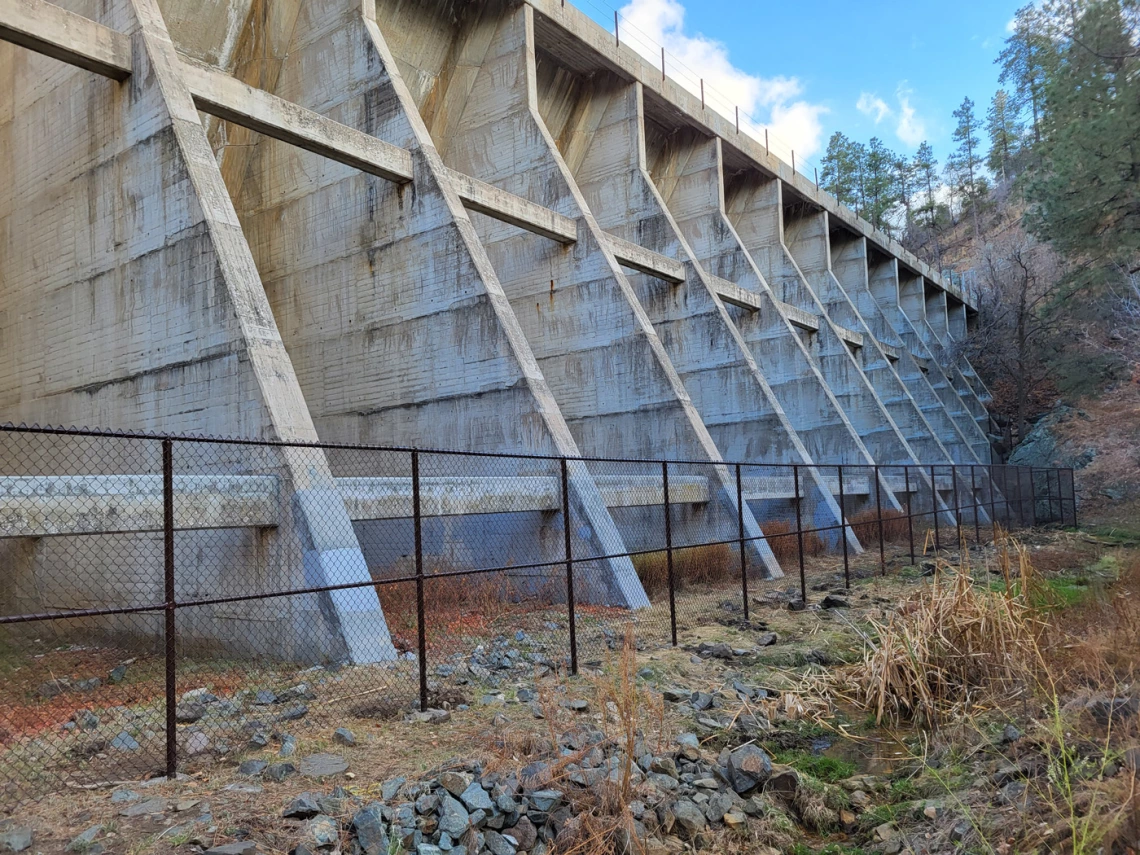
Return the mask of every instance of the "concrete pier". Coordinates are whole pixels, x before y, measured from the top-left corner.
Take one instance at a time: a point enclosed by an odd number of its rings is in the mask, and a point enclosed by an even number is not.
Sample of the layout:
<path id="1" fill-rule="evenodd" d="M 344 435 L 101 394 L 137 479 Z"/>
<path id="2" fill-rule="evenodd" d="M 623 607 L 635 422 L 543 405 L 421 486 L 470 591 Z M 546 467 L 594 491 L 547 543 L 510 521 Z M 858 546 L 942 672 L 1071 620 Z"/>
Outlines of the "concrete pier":
<path id="1" fill-rule="evenodd" d="M 975 312 L 967 296 L 573 8 L 556 1 L 245 0 L 204 4 L 181 0 L 0 0 L 0 420 L 285 440 L 568 457 L 566 508 L 557 464 L 423 458 L 423 497 L 436 559 L 463 566 L 556 562 L 566 546 L 593 562 L 583 600 L 635 609 L 649 602 L 627 552 L 659 548 L 664 482 L 658 464 L 610 463 L 589 458 L 686 459 L 670 467 L 670 513 L 678 544 L 735 538 L 742 520 L 754 573 L 782 575 L 763 528 L 800 510 L 858 551 L 848 518 L 875 505 L 898 512 L 909 500 L 891 466 L 989 463 L 987 392 L 959 349 Z M 408 535 L 411 453 L 280 446 L 270 451 L 201 443 L 175 463 L 180 595 L 238 596 L 286 587 L 362 584 L 339 592 L 201 610 L 193 635 L 233 652 L 321 661 L 381 662 L 396 655 L 372 580 L 386 573 Z M 10 581 L 0 590 L 3 608 L 130 606 L 162 595 L 156 566 L 159 444 L 128 455 L 108 440 L 69 440 L 67 472 L 24 437 L 0 450 L 0 555 Z M 115 547 L 76 584 L 74 563 L 104 541 Z M 917 489 L 950 508 L 946 485 L 916 472 Z M 837 500 L 836 464 L 868 466 Z M 117 587 L 111 569 L 136 581 Z"/>

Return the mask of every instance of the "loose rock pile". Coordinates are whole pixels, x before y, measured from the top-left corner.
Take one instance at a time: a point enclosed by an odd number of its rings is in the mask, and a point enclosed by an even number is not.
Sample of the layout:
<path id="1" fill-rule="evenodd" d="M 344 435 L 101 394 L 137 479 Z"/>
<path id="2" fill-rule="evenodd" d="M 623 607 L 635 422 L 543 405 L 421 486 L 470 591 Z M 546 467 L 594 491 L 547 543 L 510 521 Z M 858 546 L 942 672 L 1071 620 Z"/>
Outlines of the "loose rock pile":
<path id="1" fill-rule="evenodd" d="M 430 778 L 414 783 L 399 777 L 382 785 L 381 799 L 365 801 L 338 787 L 326 794 L 305 793 L 289 802 L 283 816 L 298 823 L 300 842 L 293 855 L 319 852 L 350 841 L 343 851 L 357 855 L 381 855 L 398 841 L 405 851 L 421 855 L 545 855 L 558 844 L 580 839 L 584 831 L 582 813 L 598 803 L 597 795 L 606 787 L 619 788 L 628 774 L 631 830 L 650 853 L 667 853 L 709 846 L 715 829 L 744 826 L 749 818 L 771 815 L 775 799 L 793 803 L 801 781 L 793 769 L 775 767 L 766 751 L 750 743 L 723 750 L 715 759 L 703 751 L 695 733 L 682 734 L 669 750 L 656 754 L 639 739 L 629 760 L 621 746 L 598 730 L 579 728 L 561 735 L 557 746 L 547 745 L 546 757 L 514 773 L 491 772 L 477 763 L 459 763 Z"/>

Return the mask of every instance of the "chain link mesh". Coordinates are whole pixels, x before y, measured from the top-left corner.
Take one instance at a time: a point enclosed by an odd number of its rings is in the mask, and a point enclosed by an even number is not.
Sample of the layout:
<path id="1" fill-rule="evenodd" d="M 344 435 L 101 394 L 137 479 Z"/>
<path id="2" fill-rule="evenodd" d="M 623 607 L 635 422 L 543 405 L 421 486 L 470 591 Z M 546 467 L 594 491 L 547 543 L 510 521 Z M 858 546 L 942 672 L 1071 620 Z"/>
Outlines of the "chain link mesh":
<path id="1" fill-rule="evenodd" d="M 7 427 L 0 431 L 0 548 L 7 571 L 0 578 L 0 793 L 8 802 L 73 786 L 188 771 L 223 761 L 289 775 L 298 733 L 327 733 L 348 718 L 432 717 L 460 704 L 494 703 L 545 676 L 600 665 L 634 623 L 639 646 L 685 644 L 688 631 L 713 622 L 763 630 L 761 607 L 798 607 L 844 593 L 852 576 L 915 561 L 932 549 L 987 542 L 1001 529 L 1076 521 L 1072 471 L 1003 466 L 855 466 L 570 459 L 346 446 L 317 446 Z"/>

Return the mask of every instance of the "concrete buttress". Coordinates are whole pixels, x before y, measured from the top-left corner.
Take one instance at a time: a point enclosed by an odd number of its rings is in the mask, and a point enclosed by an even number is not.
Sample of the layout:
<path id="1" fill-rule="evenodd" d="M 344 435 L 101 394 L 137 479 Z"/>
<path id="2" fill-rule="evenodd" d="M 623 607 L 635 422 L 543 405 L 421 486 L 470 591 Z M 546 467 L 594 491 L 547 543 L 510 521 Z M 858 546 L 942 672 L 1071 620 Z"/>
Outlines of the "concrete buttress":
<path id="1" fill-rule="evenodd" d="M 650 175 L 646 153 L 643 87 L 597 76 L 586 82 L 558 69 L 549 61 L 539 63 L 539 93 L 548 125 L 556 123 L 555 136 L 603 230 L 648 249 L 686 262 L 685 281 L 674 284 L 643 273 L 626 273 L 719 449 L 730 459 L 802 464 L 805 492 L 812 491 L 817 501 L 810 502 L 814 524 L 834 528 L 823 537 L 834 544 L 843 517 L 821 470 L 817 469 L 729 313 L 729 309 L 716 295 L 717 283 L 706 273 Z M 753 500 L 753 510 L 760 520 L 787 514 L 787 499 Z M 765 474 L 765 469 L 745 469 L 745 478 Z M 851 531 L 846 531 L 853 549 L 860 548 Z M 766 472 L 787 474 L 787 467 Z"/>
<path id="2" fill-rule="evenodd" d="M 448 166 L 574 219 L 578 227 L 577 241 L 569 247 L 485 217 L 476 218 L 480 236 L 578 445 L 590 456 L 626 458 L 658 458 L 668 456 L 693 462 L 677 469 L 707 476 L 715 487 L 706 506 L 686 508 L 675 522 L 680 541 L 697 542 L 698 531 L 732 537 L 737 527 L 736 484 L 646 314 L 545 125 L 538 109 L 532 7 L 491 4 L 459 35 L 458 66 L 469 62 L 478 69 L 472 74 L 455 73 L 449 88 L 464 85 L 464 91 L 439 94 L 444 103 L 463 103 L 462 113 L 431 128 Z M 660 526 L 650 527 L 643 514 L 626 508 L 617 518 L 628 546 L 641 549 L 660 542 Z M 750 542 L 760 545 L 762 534 L 749 508 L 741 510 Z M 761 545 L 757 556 L 774 575 L 780 571 L 769 551 Z"/>
<path id="3" fill-rule="evenodd" d="M 0 204 L 6 246 L 0 256 L 1 312 L 18 308 L 25 320 L 5 343 L 15 353 L 35 354 L 42 371 L 22 370 L 2 383 L 8 416 L 64 424 L 112 424 L 122 428 L 240 434 L 293 441 L 316 441 L 317 433 L 191 97 L 179 75 L 179 61 L 155 0 L 115 0 L 102 16 L 107 24 L 132 36 L 134 72 L 120 85 L 27 53 L 4 55 L 4 64 L 28 64 L 11 77 L 14 108 L 1 131 L 12 167 Z M 205 544 L 188 535 L 175 539 L 183 596 L 253 593 L 253 577 L 275 589 L 371 581 L 365 561 L 321 450 L 284 448 L 261 466 L 281 476 L 290 513 L 276 529 L 211 532 L 207 562 L 199 563 Z M 380 661 L 396 656 L 378 600 L 370 587 L 263 603 L 257 622 L 238 619 L 223 607 L 199 610 L 184 628 L 188 640 L 201 635 L 243 651 L 268 652 L 300 659 Z M 151 571 L 162 538 L 139 533 L 108 558 L 118 572 L 139 574 L 141 584 L 128 588 L 143 601 L 161 600 L 162 576 Z M 43 540 L 23 568 L 38 581 L 56 580 L 84 546 L 72 537 Z M 120 594 L 115 574 L 90 573 L 69 583 L 66 598 L 86 603 L 112 601 Z M 250 465 L 225 447 L 188 447 L 198 454 L 174 465 L 218 470 Z M 258 569 L 251 578 L 228 572 L 226 554 L 240 556 Z M 70 343 L 81 324 L 88 325 L 80 355 Z M 99 3 L 77 5 L 78 9 L 99 18 Z M 34 134 L 35 127 L 60 128 L 60 133 Z M 94 442 L 74 454 L 97 455 Z M 125 620 L 107 632 L 124 631 Z"/>

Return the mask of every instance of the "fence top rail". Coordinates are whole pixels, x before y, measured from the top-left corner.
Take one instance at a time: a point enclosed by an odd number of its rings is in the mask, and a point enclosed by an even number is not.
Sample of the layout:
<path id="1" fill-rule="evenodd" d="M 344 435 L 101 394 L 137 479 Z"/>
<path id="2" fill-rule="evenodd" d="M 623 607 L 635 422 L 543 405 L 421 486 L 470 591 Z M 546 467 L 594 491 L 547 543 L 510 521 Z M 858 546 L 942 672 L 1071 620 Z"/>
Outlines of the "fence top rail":
<path id="1" fill-rule="evenodd" d="M 206 444 L 327 450 L 360 451 L 450 456 L 474 458 L 531 460 L 555 462 L 563 460 L 591 463 L 621 463 L 659 466 L 663 463 L 707 467 L 761 467 L 788 470 L 877 470 L 984 469 L 1001 469 L 1072 472 L 1072 467 L 1037 467 L 1002 464 L 906 463 L 863 464 L 841 463 L 773 463 L 748 461 L 671 458 L 633 458 L 590 456 L 569 457 L 520 452 L 471 451 L 411 446 L 392 446 L 316 441 L 290 441 L 274 439 L 79 427 L 68 427 L 7 422 L 0 425 L 0 434 L 7 433 L 66 436 L 163 442 L 167 441 L 190 444 Z"/>

